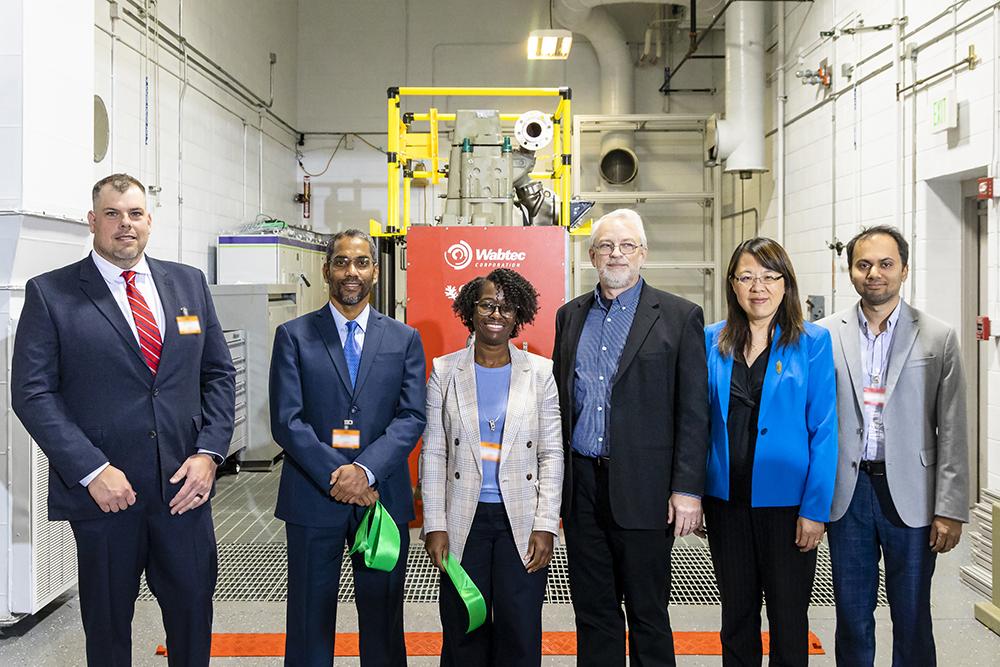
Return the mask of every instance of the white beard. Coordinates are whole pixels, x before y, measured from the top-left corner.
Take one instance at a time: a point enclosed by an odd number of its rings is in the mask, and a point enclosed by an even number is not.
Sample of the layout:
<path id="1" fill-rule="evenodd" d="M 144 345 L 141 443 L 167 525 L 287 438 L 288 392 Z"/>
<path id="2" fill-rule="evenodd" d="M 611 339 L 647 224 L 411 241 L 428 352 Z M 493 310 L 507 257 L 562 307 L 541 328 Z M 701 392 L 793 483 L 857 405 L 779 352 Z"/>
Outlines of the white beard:
<path id="1" fill-rule="evenodd" d="M 638 277 L 638 271 L 634 271 L 630 266 L 626 267 L 606 267 L 598 271 L 601 284 L 610 289 L 620 289 L 628 286 Z"/>

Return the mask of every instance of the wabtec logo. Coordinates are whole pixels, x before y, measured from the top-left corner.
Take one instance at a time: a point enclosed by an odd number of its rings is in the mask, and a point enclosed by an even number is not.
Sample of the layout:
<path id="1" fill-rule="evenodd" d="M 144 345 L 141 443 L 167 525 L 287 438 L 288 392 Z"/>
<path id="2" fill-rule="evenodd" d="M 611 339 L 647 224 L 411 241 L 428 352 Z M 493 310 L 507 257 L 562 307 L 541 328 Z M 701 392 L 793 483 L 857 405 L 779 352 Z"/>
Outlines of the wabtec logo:
<path id="1" fill-rule="evenodd" d="M 509 250 L 497 249 L 476 249 L 476 261 L 506 262 L 517 262 L 524 261 L 526 257 L 526 253 Z"/>

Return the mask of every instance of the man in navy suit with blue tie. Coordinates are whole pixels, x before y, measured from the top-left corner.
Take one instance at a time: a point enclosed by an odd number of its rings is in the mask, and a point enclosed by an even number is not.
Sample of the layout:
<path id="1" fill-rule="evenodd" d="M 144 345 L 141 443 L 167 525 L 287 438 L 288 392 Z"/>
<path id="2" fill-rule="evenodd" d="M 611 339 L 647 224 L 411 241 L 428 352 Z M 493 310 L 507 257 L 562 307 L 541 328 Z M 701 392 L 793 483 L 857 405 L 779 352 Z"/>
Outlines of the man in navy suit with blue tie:
<path id="1" fill-rule="evenodd" d="M 362 665 L 406 667 L 402 592 L 409 538 L 407 523 L 415 517 L 407 458 L 425 427 L 425 357 L 418 331 L 372 309 L 367 300 L 378 275 L 375 241 L 359 229 L 336 233 L 328 246 L 322 274 L 329 286 L 330 302 L 321 309 L 281 325 L 276 331 L 270 377 L 271 428 L 275 440 L 285 451 L 275 517 L 286 521 L 288 576 L 285 665 L 297 666 L 333 664 L 338 588 L 344 547 L 353 537 L 366 508 L 379 500 L 399 526 L 401 553 L 392 572 L 384 572 L 366 567 L 359 553 L 353 560 Z"/>
<path id="2" fill-rule="evenodd" d="M 88 215 L 94 250 L 81 261 L 28 280 L 12 358 L 12 403 L 15 412 L 49 460 L 48 519 L 69 521 L 75 537 L 78 555 L 80 607 L 85 632 L 88 664 L 101 667 L 131 665 L 131 623 L 142 572 L 161 607 L 170 665 L 208 665 L 217 559 L 210 503 L 217 465 L 226 457 L 233 429 L 235 385 L 233 365 L 202 272 L 194 268 L 144 255 L 152 223 L 141 182 L 125 174 L 113 174 L 93 186 L 93 209 Z"/>

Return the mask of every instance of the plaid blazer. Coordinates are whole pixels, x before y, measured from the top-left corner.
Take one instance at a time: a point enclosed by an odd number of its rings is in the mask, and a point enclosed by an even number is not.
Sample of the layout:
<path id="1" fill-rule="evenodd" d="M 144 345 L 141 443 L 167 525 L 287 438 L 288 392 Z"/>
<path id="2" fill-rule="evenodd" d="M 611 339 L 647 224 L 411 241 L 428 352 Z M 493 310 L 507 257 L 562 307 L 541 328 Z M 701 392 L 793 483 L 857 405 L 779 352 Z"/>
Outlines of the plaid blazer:
<path id="1" fill-rule="evenodd" d="M 517 547 L 524 560 L 532 530 L 548 531 L 558 536 L 563 467 L 560 411 L 551 360 L 519 349 L 510 345 L 512 367 L 499 470 L 500 489 Z M 427 388 L 427 422 L 420 458 L 420 480 L 424 522 L 421 537 L 428 532 L 446 530 L 449 538 L 449 552 L 461 559 L 478 503 L 482 481 L 479 421 L 475 376 L 474 347 L 469 347 L 435 359 Z"/>

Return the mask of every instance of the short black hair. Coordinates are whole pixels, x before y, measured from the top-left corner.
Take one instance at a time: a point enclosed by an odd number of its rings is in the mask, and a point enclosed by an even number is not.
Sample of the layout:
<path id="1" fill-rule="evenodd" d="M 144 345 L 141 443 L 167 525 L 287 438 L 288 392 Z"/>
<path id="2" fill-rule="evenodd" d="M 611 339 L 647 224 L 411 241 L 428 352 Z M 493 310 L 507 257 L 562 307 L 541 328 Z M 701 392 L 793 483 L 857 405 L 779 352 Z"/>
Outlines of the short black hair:
<path id="1" fill-rule="evenodd" d="M 879 225 L 865 228 L 864 228 L 848 242 L 846 247 L 847 253 L 848 267 L 853 266 L 853 256 L 856 243 L 862 240 L 878 235 L 887 235 L 894 239 L 897 245 L 902 265 L 905 267 L 908 265 L 909 249 L 909 245 L 902 233 L 896 227 L 889 225 Z"/>
<path id="2" fill-rule="evenodd" d="M 478 301 L 483 284 L 488 281 L 494 284 L 498 292 L 502 294 L 506 303 L 515 308 L 515 322 L 511 334 L 511 339 L 518 335 L 523 325 L 532 323 L 539 309 L 537 292 L 530 282 L 514 270 L 503 268 L 497 268 L 484 277 L 477 277 L 465 284 L 452 304 L 452 309 L 469 331 L 474 332 L 473 318 L 477 300 Z"/>
<path id="3" fill-rule="evenodd" d="M 326 251 L 325 263 L 330 264 L 334 254 L 336 245 L 342 238 L 359 238 L 368 242 L 373 264 L 378 264 L 379 256 L 377 246 L 375 241 L 370 235 L 359 229 L 348 229 L 334 234 L 327 244 Z"/>

